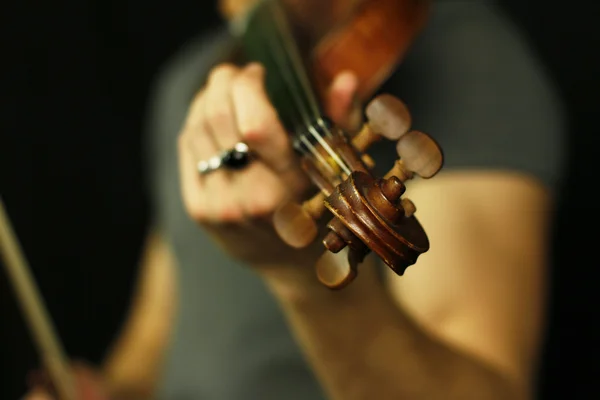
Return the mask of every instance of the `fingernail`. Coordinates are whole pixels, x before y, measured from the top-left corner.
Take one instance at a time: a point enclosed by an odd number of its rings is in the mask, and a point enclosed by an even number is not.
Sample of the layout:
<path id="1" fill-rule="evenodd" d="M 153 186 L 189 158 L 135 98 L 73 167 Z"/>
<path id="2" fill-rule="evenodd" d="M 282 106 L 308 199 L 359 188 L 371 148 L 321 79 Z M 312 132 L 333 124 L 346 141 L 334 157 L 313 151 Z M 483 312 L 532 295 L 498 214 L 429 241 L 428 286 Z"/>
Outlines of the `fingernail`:
<path id="1" fill-rule="evenodd" d="M 352 130 L 356 130 L 360 129 L 364 119 L 364 117 L 360 100 L 356 97 L 354 97 L 352 102 L 350 111 L 348 119 L 348 128 Z"/>
<path id="2" fill-rule="evenodd" d="M 262 73 L 266 70 L 265 69 L 262 64 L 261 64 L 257 62 L 251 62 L 246 66 L 246 70 L 247 72 L 256 73 Z"/>

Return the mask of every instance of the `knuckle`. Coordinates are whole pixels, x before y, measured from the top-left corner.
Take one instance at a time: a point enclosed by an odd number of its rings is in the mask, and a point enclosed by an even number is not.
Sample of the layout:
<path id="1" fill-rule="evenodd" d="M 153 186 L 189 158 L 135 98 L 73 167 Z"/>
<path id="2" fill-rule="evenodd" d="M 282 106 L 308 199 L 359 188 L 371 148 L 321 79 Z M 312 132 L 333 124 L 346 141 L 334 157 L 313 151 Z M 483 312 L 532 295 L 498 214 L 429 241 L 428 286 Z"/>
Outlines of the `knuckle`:
<path id="1" fill-rule="evenodd" d="M 249 204 L 248 203 L 246 213 L 249 217 L 258 219 L 259 218 L 267 217 L 271 214 L 271 209 L 265 204 L 258 202 L 254 202 Z M 273 213 L 275 211 L 273 210 L 272 210 Z"/>
<path id="2" fill-rule="evenodd" d="M 211 124 L 216 125 L 220 125 L 229 121 L 232 119 L 232 112 L 227 104 L 213 104 L 211 105 L 207 105 L 206 112 L 206 118 Z"/>
<path id="3" fill-rule="evenodd" d="M 180 152 L 184 149 L 185 145 L 185 136 L 184 134 L 185 130 L 182 130 L 178 135 L 176 141 L 178 151 Z"/>
<path id="4" fill-rule="evenodd" d="M 185 206 L 188 214 L 191 219 L 198 223 L 204 223 L 208 218 L 208 213 L 206 208 L 201 202 L 195 201 L 185 201 Z"/>
<path id="5" fill-rule="evenodd" d="M 231 76 L 237 72 L 237 68 L 232 64 L 224 63 L 226 64 L 221 64 L 215 67 L 209 72 L 207 82 L 209 83 L 213 83 L 221 81 L 221 79 L 226 78 Z"/>
<path id="6" fill-rule="evenodd" d="M 242 74 L 252 77 L 252 78 L 257 80 L 261 80 L 263 79 L 265 74 L 266 74 L 266 69 L 261 63 L 257 62 L 252 62 L 248 64 L 247 64 L 245 68 L 243 69 Z"/>
<path id="7" fill-rule="evenodd" d="M 242 219 L 243 215 L 240 209 L 233 205 L 227 205 L 220 208 L 216 213 L 216 217 L 220 222 L 225 223 L 233 223 L 238 221 Z"/>
<path id="8" fill-rule="evenodd" d="M 266 130 L 259 127 L 248 127 L 240 129 L 240 133 L 244 141 L 248 143 L 254 143 L 262 141 L 267 135 Z"/>
<path id="9" fill-rule="evenodd" d="M 192 146 L 192 142 L 189 133 L 189 129 L 186 129 L 181 132 L 177 138 L 177 146 L 178 154 L 182 155 L 183 154 L 188 151 Z"/>
<path id="10" fill-rule="evenodd" d="M 250 142 L 259 142 L 268 138 L 270 132 L 274 132 L 280 128 L 279 120 L 276 112 L 273 106 L 266 104 L 263 110 L 261 110 L 260 114 L 256 114 L 253 120 L 245 121 L 245 126 L 240 126 L 240 133 L 244 139 Z"/>
<path id="11" fill-rule="evenodd" d="M 194 96 L 191 102 L 191 107 L 197 106 L 203 99 L 204 98 L 205 90 L 203 89 L 199 90 L 194 94 Z"/>
<path id="12" fill-rule="evenodd" d="M 201 121 L 202 117 L 202 109 L 203 109 L 205 90 L 200 90 L 202 91 L 197 92 L 195 96 L 192 100 L 188 108 L 186 120 L 184 126 L 195 126 Z"/>
<path id="13" fill-rule="evenodd" d="M 253 218 L 257 218 L 268 217 L 274 213 L 281 202 L 279 197 L 274 193 L 270 193 L 265 190 L 259 195 L 247 203 L 247 207 L 246 212 L 249 216 Z"/>
<path id="14" fill-rule="evenodd" d="M 177 144 L 178 148 L 180 151 L 186 148 L 188 144 L 188 137 L 186 133 L 187 132 L 186 130 L 182 130 L 179 134 L 177 138 Z"/>
<path id="15" fill-rule="evenodd" d="M 244 91 L 252 87 L 253 83 L 252 79 L 246 75 L 244 74 L 239 74 L 233 78 L 231 83 L 231 87 L 232 91 L 237 92 Z"/>
<path id="16" fill-rule="evenodd" d="M 264 83 L 264 78 L 266 73 L 266 69 L 263 65 L 259 63 L 254 62 L 249 64 L 245 67 L 239 71 L 239 72 L 232 80 L 232 84 L 239 86 L 251 85 L 255 87 Z"/>
<path id="17" fill-rule="evenodd" d="M 260 73 L 265 71 L 265 67 L 260 62 L 254 61 L 253 62 L 249 62 L 245 67 L 245 70 L 248 71 L 256 71 Z"/>

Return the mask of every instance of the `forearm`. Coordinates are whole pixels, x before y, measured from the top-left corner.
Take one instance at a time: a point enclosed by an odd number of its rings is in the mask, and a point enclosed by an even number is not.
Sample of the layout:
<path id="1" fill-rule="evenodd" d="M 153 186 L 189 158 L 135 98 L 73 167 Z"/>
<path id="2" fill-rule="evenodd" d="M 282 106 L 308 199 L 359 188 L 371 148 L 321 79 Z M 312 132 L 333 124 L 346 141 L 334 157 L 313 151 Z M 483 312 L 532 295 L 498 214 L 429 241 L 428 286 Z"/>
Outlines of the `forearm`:
<path id="1" fill-rule="evenodd" d="M 428 335 L 395 305 L 375 276 L 364 268 L 359 278 L 345 290 L 333 292 L 323 288 L 314 279 L 283 274 L 276 276 L 266 274 L 265 279 L 280 303 L 292 329 L 309 362 L 331 399 L 349 400 L 390 399 L 461 399 L 485 400 L 490 399 L 519 399 L 524 397 L 511 382 L 483 363 L 450 347 Z"/>
<path id="2" fill-rule="evenodd" d="M 122 331 L 107 355 L 102 371 L 107 388 L 115 399 L 136 400 L 152 398 L 162 368 L 171 328 L 175 305 L 175 290 L 174 261 L 167 245 L 157 233 L 153 233 L 148 240 L 140 271 L 140 276 L 129 317 Z"/>

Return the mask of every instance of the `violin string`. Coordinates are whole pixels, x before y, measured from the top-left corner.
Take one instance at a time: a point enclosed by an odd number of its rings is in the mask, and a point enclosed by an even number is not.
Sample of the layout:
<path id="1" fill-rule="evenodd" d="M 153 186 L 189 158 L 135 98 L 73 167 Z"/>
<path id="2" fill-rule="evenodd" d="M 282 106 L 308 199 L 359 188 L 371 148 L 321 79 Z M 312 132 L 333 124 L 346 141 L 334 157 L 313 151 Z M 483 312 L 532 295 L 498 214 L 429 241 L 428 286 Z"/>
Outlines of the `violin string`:
<path id="1" fill-rule="evenodd" d="M 270 8 L 274 15 L 274 20 L 278 27 L 278 32 L 284 43 L 282 45 L 283 50 L 286 51 L 290 59 L 291 65 L 295 70 L 295 73 L 303 90 L 303 91 L 308 98 L 308 103 L 312 113 L 312 117 L 316 120 L 320 119 L 321 115 L 318 104 L 319 104 L 314 93 L 311 89 L 312 87 L 308 78 L 304 70 L 302 61 L 293 39 L 290 25 L 279 1 L 276 0 L 271 2 L 271 6 Z M 331 133 L 327 128 L 326 133 L 331 136 Z"/>
<path id="2" fill-rule="evenodd" d="M 301 92 L 295 89 L 294 77 L 290 73 L 290 67 L 287 63 L 286 57 L 282 52 L 283 45 L 277 42 L 277 35 L 267 31 L 264 36 L 267 38 L 267 42 L 272 51 L 269 54 L 274 60 L 278 67 L 286 84 L 290 97 L 295 104 L 296 108 L 300 115 L 289 114 L 288 118 L 293 119 L 292 123 L 296 128 L 296 135 L 301 142 L 305 147 L 299 146 L 300 151 L 307 155 L 307 151 L 320 163 L 333 174 L 336 174 L 331 166 L 319 152 L 306 136 L 304 132 L 298 133 L 297 131 L 298 127 L 306 126 L 310 126 L 310 118 L 306 103 L 301 98 Z M 260 24 L 263 27 L 269 27 L 268 23 Z M 276 27 L 273 27 L 276 34 L 277 30 Z"/>
<path id="3" fill-rule="evenodd" d="M 281 49 L 284 54 L 289 57 L 290 65 L 299 81 L 301 87 L 298 91 L 305 94 L 314 119 L 323 129 L 327 136 L 332 137 L 333 135 L 327 126 L 322 120 L 317 101 L 313 91 L 312 90 L 302 62 L 300 60 L 299 52 L 294 43 L 291 34 L 291 29 L 285 15 L 278 1 L 272 1 L 270 9 L 274 15 L 274 19 L 278 26 L 278 32 L 282 41 Z M 306 124 L 306 128 L 309 132 L 321 145 L 343 172 L 349 175 L 350 171 L 346 164 L 324 139 L 310 122 Z"/>
<path id="4" fill-rule="evenodd" d="M 290 65 L 300 82 L 301 90 L 308 98 L 308 104 L 311 109 L 314 119 L 323 129 L 328 137 L 334 137 L 327 126 L 322 120 L 315 94 L 312 90 L 306 72 L 302 66 L 303 64 L 299 52 L 294 43 L 291 33 L 291 29 L 279 2 L 277 1 L 272 1 L 269 8 L 273 15 L 273 18 L 279 29 L 275 30 L 280 34 L 279 37 L 283 42 L 280 49 L 285 55 L 289 57 Z M 345 174 L 350 175 L 351 171 L 346 164 L 324 139 L 310 122 L 310 120 L 308 120 L 305 127 L 318 142 L 341 169 Z"/>
<path id="5" fill-rule="evenodd" d="M 278 70 L 282 72 L 283 78 L 287 86 L 281 87 L 286 90 L 296 107 L 291 109 L 301 115 L 294 114 L 294 112 L 290 112 L 285 115 L 285 119 L 289 119 L 296 132 L 294 133 L 300 142 L 300 145 L 294 147 L 306 156 L 311 156 L 328 169 L 331 174 L 336 174 L 331 166 L 319 152 L 306 136 L 304 133 L 298 133 L 297 130 L 301 127 L 309 124 L 310 120 L 306 107 L 299 95 L 299 92 L 293 89 L 295 84 L 293 77 L 285 72 L 289 72 L 289 66 L 286 65 L 285 57 L 277 51 L 278 47 L 277 43 L 273 41 L 274 35 L 271 31 L 264 33 L 270 48 L 274 50 L 264 55 L 273 59 L 278 66 Z M 259 25 L 262 27 L 268 27 L 270 26 L 266 22 Z"/>

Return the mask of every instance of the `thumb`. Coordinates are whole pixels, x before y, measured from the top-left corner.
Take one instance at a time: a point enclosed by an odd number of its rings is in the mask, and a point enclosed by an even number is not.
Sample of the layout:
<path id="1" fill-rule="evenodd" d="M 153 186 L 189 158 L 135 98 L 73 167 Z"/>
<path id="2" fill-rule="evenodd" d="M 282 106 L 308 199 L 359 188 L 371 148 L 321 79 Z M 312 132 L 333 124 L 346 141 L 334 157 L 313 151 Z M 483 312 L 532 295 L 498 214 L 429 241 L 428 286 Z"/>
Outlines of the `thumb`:
<path id="1" fill-rule="evenodd" d="M 361 108 L 356 94 L 359 84 L 358 79 L 354 73 L 347 71 L 339 74 L 335 77 L 329 89 L 326 99 L 326 110 L 331 119 L 344 130 L 354 131 L 359 129 L 363 119 Z"/>

